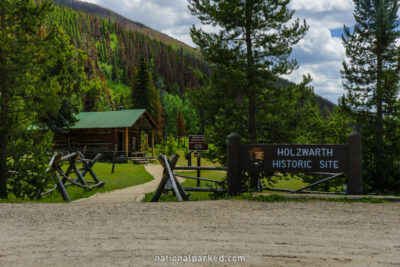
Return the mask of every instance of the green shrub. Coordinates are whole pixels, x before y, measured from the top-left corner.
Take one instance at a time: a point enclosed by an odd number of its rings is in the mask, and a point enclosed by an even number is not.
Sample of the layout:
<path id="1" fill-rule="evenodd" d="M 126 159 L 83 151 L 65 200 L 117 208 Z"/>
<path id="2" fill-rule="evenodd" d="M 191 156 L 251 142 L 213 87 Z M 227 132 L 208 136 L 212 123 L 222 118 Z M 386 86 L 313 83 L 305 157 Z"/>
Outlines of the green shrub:
<path id="1" fill-rule="evenodd" d="M 161 155 L 165 155 L 170 156 L 176 153 L 178 148 L 178 143 L 176 139 L 171 135 L 167 138 L 167 140 L 164 139 L 158 147 L 158 154 Z"/>

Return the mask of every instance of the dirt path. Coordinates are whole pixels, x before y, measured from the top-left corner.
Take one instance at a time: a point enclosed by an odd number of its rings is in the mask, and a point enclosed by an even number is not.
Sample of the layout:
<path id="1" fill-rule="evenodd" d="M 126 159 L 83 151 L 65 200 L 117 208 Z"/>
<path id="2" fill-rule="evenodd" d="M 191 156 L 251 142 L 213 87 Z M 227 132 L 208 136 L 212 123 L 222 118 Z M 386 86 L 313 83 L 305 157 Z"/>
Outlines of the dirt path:
<path id="1" fill-rule="evenodd" d="M 162 177 L 163 169 L 161 165 L 149 164 L 145 166 L 146 171 L 154 177 L 154 180 L 143 184 L 130 187 L 118 190 L 96 194 L 88 198 L 80 199 L 74 202 L 83 203 L 100 203 L 123 202 L 131 202 L 140 201 L 143 196 L 147 193 L 154 192 L 159 184 Z M 180 182 L 184 181 L 183 179 L 179 179 Z"/>
<path id="2" fill-rule="evenodd" d="M 175 263 L 155 263 L 155 255 L 186 256 L 190 255 L 233 256 L 245 256 L 246 261 L 235 265 L 231 262 L 217 263 L 205 262 L 201 266 L 346 266 L 400 266 L 400 203 L 373 204 L 369 203 L 303 202 L 266 203 L 234 200 L 229 200 L 177 203 L 89 203 L 53 204 L 0 204 L 0 266 L 175 266 Z M 179 266 L 192 266 L 194 263 L 184 263 Z"/>

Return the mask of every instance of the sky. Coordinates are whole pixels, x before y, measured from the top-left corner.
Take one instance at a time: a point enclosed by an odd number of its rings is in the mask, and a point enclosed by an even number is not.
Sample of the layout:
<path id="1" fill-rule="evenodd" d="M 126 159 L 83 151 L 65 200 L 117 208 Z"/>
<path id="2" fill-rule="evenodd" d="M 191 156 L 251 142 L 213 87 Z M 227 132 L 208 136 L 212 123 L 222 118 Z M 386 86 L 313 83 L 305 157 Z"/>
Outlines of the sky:
<path id="1" fill-rule="evenodd" d="M 301 82 L 303 75 L 310 74 L 313 80 L 312 84 L 316 93 L 336 103 L 338 98 L 344 93 L 342 83 L 340 71 L 345 55 L 345 51 L 341 39 L 343 25 L 350 26 L 354 25 L 353 10 L 353 0 L 291 0 L 290 8 L 295 10 L 295 17 L 306 20 L 310 27 L 305 37 L 294 47 L 292 55 L 298 62 L 299 68 L 286 78 L 295 82 Z M 182 41 L 189 45 L 194 46 L 189 34 L 189 30 L 192 25 L 201 26 L 200 21 L 190 13 L 187 7 L 187 0 L 85 0 L 83 1 L 94 3 L 110 9 L 130 19 L 144 24 L 149 27 Z M 204 30 L 213 31 L 208 25 Z"/>

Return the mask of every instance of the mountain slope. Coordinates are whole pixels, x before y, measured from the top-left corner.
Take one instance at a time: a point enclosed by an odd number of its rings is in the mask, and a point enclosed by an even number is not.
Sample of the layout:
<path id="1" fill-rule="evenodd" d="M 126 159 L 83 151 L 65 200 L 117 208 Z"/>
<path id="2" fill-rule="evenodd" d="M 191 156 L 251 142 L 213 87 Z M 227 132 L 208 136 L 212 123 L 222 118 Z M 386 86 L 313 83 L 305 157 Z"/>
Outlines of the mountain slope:
<path id="1" fill-rule="evenodd" d="M 132 27 L 127 29 L 125 24 L 114 18 L 77 11 L 58 4 L 48 18 L 48 23 L 61 25 L 77 48 L 84 50 L 88 56 L 86 67 L 86 72 L 90 78 L 100 75 L 102 79 L 107 81 L 112 90 L 112 97 L 116 107 L 121 106 L 130 106 L 130 86 L 140 57 L 144 57 L 149 66 L 155 83 L 160 90 L 180 95 L 184 93 L 185 88 L 200 88 L 200 83 L 191 70 L 198 70 L 204 73 L 210 73 L 208 64 L 202 60 L 200 56 L 191 50 L 169 44 L 149 36 L 141 31 L 133 30 Z M 80 2 L 72 2 L 79 6 Z"/>
<path id="2" fill-rule="evenodd" d="M 209 65 L 201 59 L 199 52 L 189 46 L 166 35 L 156 31 L 140 23 L 132 21 L 110 10 L 97 5 L 76 0 L 53 0 L 57 5 L 49 21 L 59 23 L 71 37 L 74 44 L 88 54 L 87 72 L 92 73 L 100 72 L 108 82 L 112 90 L 115 106 L 126 106 L 130 97 L 130 88 L 131 79 L 136 70 L 137 63 L 141 55 L 145 57 L 151 68 L 154 80 L 158 88 L 170 93 L 181 95 L 185 92 L 185 88 L 199 88 L 201 84 L 190 70 L 194 69 L 209 74 L 210 70 Z M 322 111 L 327 107 L 331 112 L 335 105 L 322 97 L 316 95 L 316 99 Z M 283 80 L 279 82 L 283 86 L 288 86 L 291 82 Z"/>
<path id="3" fill-rule="evenodd" d="M 60 5 L 71 8 L 77 11 L 81 11 L 90 14 L 110 19 L 117 21 L 124 26 L 125 29 L 129 30 L 138 31 L 150 37 L 163 42 L 177 48 L 181 48 L 186 51 L 194 53 L 199 54 L 199 52 L 186 44 L 167 35 L 150 28 L 141 23 L 133 21 L 124 17 L 113 11 L 95 4 L 84 2 L 77 0 L 53 0 L 55 4 Z"/>

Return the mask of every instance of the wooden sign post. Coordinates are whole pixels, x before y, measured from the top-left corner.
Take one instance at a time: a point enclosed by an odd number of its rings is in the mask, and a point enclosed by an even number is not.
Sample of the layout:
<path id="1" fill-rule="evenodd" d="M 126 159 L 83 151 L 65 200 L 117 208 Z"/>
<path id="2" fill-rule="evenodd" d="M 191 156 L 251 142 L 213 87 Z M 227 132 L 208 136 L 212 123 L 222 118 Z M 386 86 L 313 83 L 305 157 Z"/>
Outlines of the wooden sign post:
<path id="1" fill-rule="evenodd" d="M 325 173 L 348 173 L 348 194 L 362 194 L 362 177 L 361 160 L 362 156 L 361 145 L 361 137 L 359 133 L 354 132 L 349 135 L 348 141 L 348 145 L 330 145 L 308 144 L 301 145 L 293 144 L 241 144 L 241 139 L 240 135 L 233 133 L 228 136 L 227 150 L 228 154 L 228 192 L 232 195 L 241 193 L 241 172 L 273 172 L 277 171 L 282 172 Z"/>
<path id="2" fill-rule="evenodd" d="M 207 151 L 208 149 L 208 143 L 207 143 L 204 135 L 189 135 L 188 140 L 189 138 L 189 150 L 194 151 Z"/>
<path id="3" fill-rule="evenodd" d="M 201 153 L 198 151 L 207 151 L 208 149 L 208 143 L 207 143 L 204 135 L 189 135 L 189 150 L 192 151 L 196 151 L 195 153 L 195 157 L 197 157 L 197 167 L 198 167 L 197 172 L 197 177 L 200 178 L 201 176 L 201 169 L 200 171 L 201 163 Z M 197 180 L 197 187 L 201 186 L 200 185 L 200 180 Z M 196 155 L 197 152 L 197 156 Z"/>

